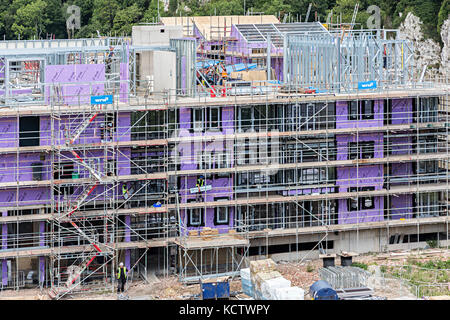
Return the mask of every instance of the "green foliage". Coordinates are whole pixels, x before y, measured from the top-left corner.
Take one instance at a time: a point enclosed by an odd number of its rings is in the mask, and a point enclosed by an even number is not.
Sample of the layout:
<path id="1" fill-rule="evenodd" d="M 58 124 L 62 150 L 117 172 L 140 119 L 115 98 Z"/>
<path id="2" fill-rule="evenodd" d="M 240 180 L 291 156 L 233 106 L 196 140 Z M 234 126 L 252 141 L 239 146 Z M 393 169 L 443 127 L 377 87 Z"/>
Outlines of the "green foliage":
<path id="1" fill-rule="evenodd" d="M 220 0 L 212 0 L 203 6 L 198 9 L 192 7 L 191 10 L 200 10 L 198 11 L 194 11 L 200 13 L 197 15 L 207 15 L 205 16 L 214 15 L 243 15 L 243 7 L 240 0 L 230 0 L 226 1 Z M 193 14 L 196 15 L 198 14 Z"/>
<path id="2" fill-rule="evenodd" d="M 158 16 L 158 1 L 159 1 L 159 9 L 160 16 L 164 16 L 165 13 L 163 9 L 164 5 L 163 1 L 156 0 L 151 0 L 151 1 L 147 9 L 144 14 L 142 21 L 145 22 L 153 22 Z"/>
<path id="3" fill-rule="evenodd" d="M 440 35 L 442 24 L 443 24 L 445 20 L 450 19 L 450 0 L 445 0 L 443 1 L 438 14 L 438 19 L 437 30 Z"/>
<path id="4" fill-rule="evenodd" d="M 314 271 L 314 267 L 312 265 L 308 264 L 306 268 L 306 271 L 309 272 L 313 272 Z"/>
<path id="5" fill-rule="evenodd" d="M 432 260 L 422 263 L 418 263 L 419 266 L 424 268 L 433 269 L 450 269 L 450 260 Z"/>
<path id="6" fill-rule="evenodd" d="M 133 5 L 124 9 L 117 11 L 117 12 L 114 18 L 113 25 L 113 31 L 119 35 L 131 35 L 132 27 L 134 25 L 140 20 L 142 16 L 142 12 L 135 3 Z"/>
<path id="7" fill-rule="evenodd" d="M 423 262 L 413 259 L 408 259 L 407 264 L 403 266 L 395 266 L 385 267 L 381 271 L 389 276 L 391 276 L 402 279 L 418 288 L 418 296 L 446 295 L 450 294 L 448 286 L 450 279 L 450 274 L 448 271 L 450 268 L 450 260 L 432 260 Z"/>
<path id="8" fill-rule="evenodd" d="M 437 240 L 430 240 L 426 241 L 427 245 L 431 248 L 435 248 L 439 246 L 438 245 Z"/>
<path id="9" fill-rule="evenodd" d="M 19 0 L 16 2 L 22 2 L 16 13 L 14 21 L 11 28 L 15 35 L 20 36 L 25 39 L 30 39 L 34 37 L 40 38 L 46 27 L 51 22 L 46 11 L 47 7 L 47 3 L 42 0 L 27 1 Z"/>
<path id="10" fill-rule="evenodd" d="M 94 0 L 94 7 L 92 17 L 90 23 L 94 25 L 96 29 L 100 31 L 101 34 L 109 34 L 113 28 L 114 24 L 114 19 L 116 15 L 119 10 L 119 4 L 117 0 Z"/>
<path id="11" fill-rule="evenodd" d="M 360 4 L 357 16 L 356 17 L 354 29 L 367 28 L 366 23 L 371 14 L 366 12 L 367 5 L 363 3 L 366 1 L 352 0 L 337 0 L 336 5 L 333 9 L 333 15 L 338 16 L 342 16 L 342 21 L 351 23 L 355 5 L 358 1 Z"/>
<path id="12" fill-rule="evenodd" d="M 351 265 L 351 266 L 360 268 L 366 270 L 368 270 L 368 265 L 364 263 L 358 262 L 353 262 Z"/>

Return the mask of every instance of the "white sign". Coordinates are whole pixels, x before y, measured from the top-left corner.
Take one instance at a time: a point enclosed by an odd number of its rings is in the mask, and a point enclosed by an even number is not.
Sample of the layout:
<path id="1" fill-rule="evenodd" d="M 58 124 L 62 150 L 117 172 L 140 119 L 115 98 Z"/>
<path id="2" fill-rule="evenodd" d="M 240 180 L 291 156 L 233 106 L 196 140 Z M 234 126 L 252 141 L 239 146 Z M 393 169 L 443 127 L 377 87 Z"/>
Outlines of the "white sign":
<path id="1" fill-rule="evenodd" d="M 191 194 L 195 193 L 208 191 L 212 189 L 212 186 L 210 185 L 205 185 L 207 186 L 199 187 L 190 188 L 190 192 Z"/>

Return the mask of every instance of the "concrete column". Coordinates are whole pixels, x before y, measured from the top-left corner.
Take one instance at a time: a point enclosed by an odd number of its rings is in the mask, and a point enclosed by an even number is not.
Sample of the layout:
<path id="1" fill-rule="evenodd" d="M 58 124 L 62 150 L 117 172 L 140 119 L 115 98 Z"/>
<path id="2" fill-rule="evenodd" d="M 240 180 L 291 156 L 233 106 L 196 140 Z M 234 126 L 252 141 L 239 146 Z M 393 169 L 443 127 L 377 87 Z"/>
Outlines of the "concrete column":
<path id="1" fill-rule="evenodd" d="M 125 218 L 125 225 L 126 223 L 125 232 L 125 242 L 130 242 L 130 228 L 131 218 L 128 214 Z M 126 249 L 125 252 L 125 262 L 124 262 L 127 269 L 128 271 L 131 267 L 130 263 L 131 249 Z"/>
<path id="2" fill-rule="evenodd" d="M 8 275 L 7 264 L 7 260 L 5 259 L 3 259 L 2 264 L 2 285 L 5 286 L 7 285 Z M 7 235 L 8 231 L 7 228 L 7 224 L 5 223 L 6 224 L 2 224 L 2 250 L 7 249 Z M 2 214 L 3 218 L 7 216 L 7 211 L 3 211 Z"/>
<path id="3" fill-rule="evenodd" d="M 42 285 L 45 281 L 45 258 L 44 256 L 40 256 L 39 259 L 39 284 Z M 45 234 L 44 236 L 45 230 L 45 221 L 41 221 L 39 227 L 39 237 L 40 241 L 39 242 L 39 246 L 45 246 Z"/>

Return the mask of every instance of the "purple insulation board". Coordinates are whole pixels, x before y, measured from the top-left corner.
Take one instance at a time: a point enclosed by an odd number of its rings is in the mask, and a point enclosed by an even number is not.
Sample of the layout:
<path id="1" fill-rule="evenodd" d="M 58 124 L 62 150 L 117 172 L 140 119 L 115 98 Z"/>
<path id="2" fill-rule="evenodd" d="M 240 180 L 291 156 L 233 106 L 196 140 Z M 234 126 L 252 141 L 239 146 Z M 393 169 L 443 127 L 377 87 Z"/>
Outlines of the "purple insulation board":
<path id="1" fill-rule="evenodd" d="M 413 210 L 412 208 L 413 204 L 413 196 L 411 195 L 397 195 L 395 196 L 391 196 L 390 199 L 390 219 L 395 220 L 404 219 L 408 219 L 412 218 Z"/>
<path id="2" fill-rule="evenodd" d="M 178 145 L 178 154 L 183 157 L 183 161 L 180 166 L 180 170 L 198 169 L 198 164 L 195 156 L 202 153 L 207 153 L 212 155 L 213 162 L 212 166 L 216 167 L 214 154 L 227 152 L 228 159 L 232 159 L 233 155 L 232 148 L 227 145 L 228 143 L 232 144 L 234 141 L 222 139 L 215 139 L 207 143 L 183 142 Z M 233 124 L 234 112 L 232 107 L 223 107 L 221 110 L 221 131 L 191 131 L 191 110 L 188 108 L 180 108 L 180 136 L 196 136 L 201 135 L 208 136 L 228 133 L 229 134 L 234 132 Z M 214 175 L 205 177 L 205 185 L 210 185 L 212 188 L 200 197 L 205 201 L 217 201 L 217 198 L 225 198 L 232 201 L 233 182 L 232 177 L 218 177 Z M 180 177 L 180 192 L 181 198 L 180 202 L 185 203 L 197 199 L 197 193 L 191 194 L 189 189 L 196 187 L 197 176 Z M 233 209 L 230 207 L 229 216 L 229 223 L 226 225 L 214 225 L 214 219 L 215 209 L 211 208 L 206 208 L 204 216 L 204 227 L 210 227 L 219 229 L 219 233 L 228 232 L 228 228 L 233 225 Z M 188 210 L 184 210 L 182 214 L 183 221 L 187 220 L 186 214 Z M 203 227 L 188 227 L 188 230 L 196 229 L 200 229 Z"/>
<path id="3" fill-rule="evenodd" d="M 128 65 L 127 63 L 120 63 L 120 86 L 119 101 L 125 103 L 129 102 L 128 101 L 129 85 L 128 81 L 129 79 L 129 74 Z"/>
<path id="4" fill-rule="evenodd" d="M 337 177 L 336 184 L 340 186 L 339 191 L 342 192 L 347 192 L 349 187 L 374 187 L 375 190 L 382 190 L 384 182 L 383 175 L 383 165 L 375 165 L 373 166 L 362 166 L 358 168 L 352 167 L 347 167 L 337 168 Z M 345 224 L 369 222 L 382 221 L 384 218 L 384 198 L 379 196 L 373 197 L 374 208 L 370 209 L 362 209 L 355 211 L 349 211 L 348 204 L 349 199 L 338 199 L 338 224 Z"/>
<path id="5" fill-rule="evenodd" d="M 2 227 L 2 247 L 1 245 L 2 250 L 7 249 L 7 236 L 8 230 L 7 225 L 6 223 L 1 225 Z M 7 211 L 2 211 L 2 216 L 5 217 L 7 216 Z"/>
<path id="6" fill-rule="evenodd" d="M 393 99 L 392 102 L 392 113 L 391 117 L 392 121 L 392 124 L 404 124 L 411 123 L 413 119 L 412 103 L 412 99 Z"/>
<path id="7" fill-rule="evenodd" d="M 10 118 L 2 117 L 4 118 L 0 118 L 0 146 L 1 148 L 12 147 L 17 147 L 18 145 L 18 129 L 17 118 Z"/>
<path id="8" fill-rule="evenodd" d="M 351 224 L 371 222 L 376 222 L 384 220 L 384 202 L 383 197 L 374 197 L 375 209 L 368 210 L 348 211 L 347 206 L 347 200 L 339 200 L 338 204 L 339 206 L 338 220 L 338 224 Z"/>
<path id="9" fill-rule="evenodd" d="M 7 285 L 8 277 L 7 262 L 6 258 L 1 261 L 2 269 L 2 285 L 5 286 Z M 7 237 L 8 231 L 7 224 L 2 224 L 1 232 L 2 234 L 2 244 L 1 249 L 3 250 L 7 249 Z M 5 217 L 7 216 L 7 211 L 2 211 L 2 216 Z"/>
<path id="10" fill-rule="evenodd" d="M 389 137 L 389 142 L 391 146 L 391 154 L 394 155 L 411 154 L 413 150 L 412 149 L 412 138 L 410 137 L 396 137 L 393 135 Z"/>
<path id="11" fill-rule="evenodd" d="M 383 100 L 374 100 L 373 112 L 374 110 L 373 117 L 375 119 L 364 119 L 360 113 L 359 116 L 359 120 L 349 120 L 349 102 L 345 101 L 336 101 L 336 129 L 347 128 L 356 128 L 377 127 L 381 127 L 384 125 L 383 110 Z"/>
<path id="12" fill-rule="evenodd" d="M 366 133 L 368 134 L 350 135 L 336 135 L 337 151 L 337 160 L 348 160 L 350 142 L 369 142 L 374 141 L 374 158 L 383 158 L 383 149 L 384 137 L 383 133 Z M 362 149 L 361 153 L 360 157 L 362 157 Z"/>
<path id="13" fill-rule="evenodd" d="M 76 64 L 72 65 L 54 65 L 46 66 L 45 71 L 45 81 L 47 84 L 45 88 L 46 103 L 50 103 L 50 94 L 52 94 L 56 101 L 69 105 L 73 105 L 81 103 L 90 103 L 90 96 L 100 95 L 104 94 L 105 68 L 105 64 Z M 91 83 L 93 82 L 102 82 L 100 83 Z"/>
<path id="14" fill-rule="evenodd" d="M 40 187 L 38 188 L 21 188 L 19 191 L 18 197 L 16 197 L 16 189 L 10 190 L 0 190 L 0 207 L 20 205 L 37 205 L 41 204 L 44 205 L 50 203 L 50 188 Z"/>
<path id="15" fill-rule="evenodd" d="M 341 167 L 336 170 L 337 174 L 336 185 L 340 186 L 340 191 L 345 192 L 347 189 L 347 187 L 357 187 L 374 186 L 376 190 L 382 190 L 384 181 L 383 169 L 383 165 L 369 165 L 371 166 L 348 167 Z"/>
<path id="16" fill-rule="evenodd" d="M 44 283 L 45 281 L 45 257 L 41 256 L 39 258 L 39 281 L 40 283 Z"/>

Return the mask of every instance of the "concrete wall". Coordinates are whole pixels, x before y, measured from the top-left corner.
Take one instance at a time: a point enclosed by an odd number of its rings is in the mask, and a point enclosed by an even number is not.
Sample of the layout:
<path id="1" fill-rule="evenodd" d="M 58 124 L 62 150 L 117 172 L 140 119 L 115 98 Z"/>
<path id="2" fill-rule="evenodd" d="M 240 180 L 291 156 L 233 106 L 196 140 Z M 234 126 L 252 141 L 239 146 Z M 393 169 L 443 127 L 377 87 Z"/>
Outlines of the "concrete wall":
<path id="1" fill-rule="evenodd" d="M 134 46 L 169 46 L 170 39 L 178 39 L 183 38 L 183 28 L 180 24 L 180 26 L 132 26 L 132 42 Z"/>
<path id="2" fill-rule="evenodd" d="M 146 80 L 150 80 L 153 79 L 153 92 L 159 93 L 168 89 L 172 90 L 176 89 L 176 53 L 165 51 L 147 51 L 139 53 L 140 57 L 139 74 L 138 79 L 142 82 L 138 83 L 140 87 L 146 86 Z"/>
<path id="3" fill-rule="evenodd" d="M 326 241 L 333 241 L 333 249 L 328 249 L 328 253 L 338 253 L 342 251 L 362 253 L 392 251 L 402 249 L 408 249 L 425 248 L 427 245 L 426 241 L 394 244 L 389 244 L 389 238 L 395 234 L 402 235 L 412 235 L 418 232 L 417 226 L 403 226 L 388 229 L 377 229 L 353 231 L 341 231 L 337 233 L 329 233 Z M 297 240 L 299 243 L 318 242 L 323 238 L 324 233 L 319 234 L 300 234 L 298 237 L 294 236 L 288 236 L 268 238 L 268 245 L 295 244 Z M 307 254 L 307 259 L 317 259 L 319 254 L 318 250 L 311 251 L 305 250 L 306 251 L 293 252 L 288 252 L 272 254 L 268 256 L 276 261 L 282 260 L 287 261 L 293 261 L 303 257 Z M 440 232 L 447 233 L 447 228 L 443 223 L 439 224 L 420 225 L 420 233 L 436 233 Z M 251 239 L 251 246 L 266 246 L 267 242 L 266 238 Z M 440 246 L 448 245 L 450 240 L 440 239 Z M 255 260 L 259 258 L 265 258 L 265 256 L 251 256 L 249 260 Z M 335 264 L 339 264 L 338 257 Z"/>

